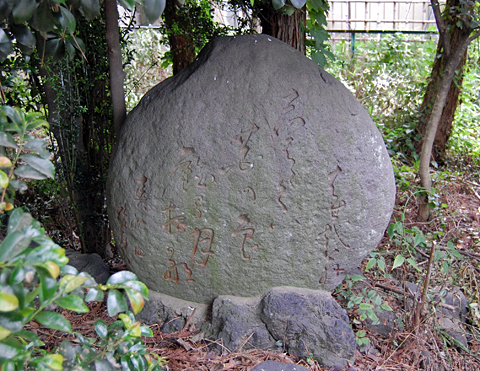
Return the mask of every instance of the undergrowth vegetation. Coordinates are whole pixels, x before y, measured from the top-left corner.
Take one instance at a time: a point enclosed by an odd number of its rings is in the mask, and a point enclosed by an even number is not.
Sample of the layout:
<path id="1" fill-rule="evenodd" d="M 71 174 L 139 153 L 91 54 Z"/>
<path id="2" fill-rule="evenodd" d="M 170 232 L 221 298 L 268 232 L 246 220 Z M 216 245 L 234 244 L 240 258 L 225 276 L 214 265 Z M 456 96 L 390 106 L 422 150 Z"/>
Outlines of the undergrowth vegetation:
<path id="1" fill-rule="evenodd" d="M 397 188 L 397 200 L 392 220 L 380 245 L 363 264 L 363 275 L 351 275 L 336 291 L 337 297 L 349 311 L 360 348 L 367 355 L 359 361 L 368 364 L 368 346 L 376 352 L 380 349 L 383 356 L 375 363 L 380 366 L 395 365 L 404 369 L 431 369 L 474 370 L 479 368 L 480 334 L 480 283 L 478 279 L 480 271 L 480 129 L 477 121 L 480 116 L 479 57 L 479 43 L 471 46 L 466 67 L 461 97 L 449 143 L 448 157 L 442 167 L 433 162 L 432 176 L 434 187 L 430 199 L 434 209 L 433 218 L 427 223 L 416 222 L 416 194 L 421 191 L 418 178 L 418 156 L 415 150 L 415 131 L 418 114 L 435 54 L 436 40 L 417 42 L 405 42 L 406 35 L 387 35 L 378 40 L 357 42 L 353 56 L 349 42 L 336 43 L 336 60 L 329 66 L 329 71 L 342 81 L 365 107 L 381 131 L 392 159 Z M 448 327 L 445 323 L 444 309 L 451 306 L 450 300 L 464 294 L 467 300 L 465 318 L 460 315 L 458 324 Z"/>

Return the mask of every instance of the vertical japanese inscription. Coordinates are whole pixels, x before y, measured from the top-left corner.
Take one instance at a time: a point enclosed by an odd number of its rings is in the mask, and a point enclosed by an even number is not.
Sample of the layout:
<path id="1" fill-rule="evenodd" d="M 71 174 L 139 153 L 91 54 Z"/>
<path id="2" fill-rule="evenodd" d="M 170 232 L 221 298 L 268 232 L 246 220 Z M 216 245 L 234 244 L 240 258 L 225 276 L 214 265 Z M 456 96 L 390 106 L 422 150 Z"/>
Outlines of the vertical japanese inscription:
<path id="1" fill-rule="evenodd" d="M 239 157 L 238 166 L 240 170 L 244 172 L 252 169 L 254 165 L 246 160 L 247 155 L 250 150 L 248 143 L 250 139 L 252 134 L 256 132 L 259 128 L 256 124 L 252 124 L 250 128 L 242 132 L 233 138 L 233 142 L 234 141 L 238 142 L 240 146 L 239 153 Z"/>
<path id="2" fill-rule="evenodd" d="M 281 110 L 281 115 L 273 127 L 271 127 L 273 140 L 277 156 L 284 163 L 286 161 L 289 174 L 284 174 L 277 185 L 277 202 L 285 213 L 288 212 L 286 204 L 282 199 L 288 192 L 289 185 L 292 185 L 292 181 L 295 177 L 296 173 L 294 169 L 296 161 L 292 154 L 292 150 L 291 146 L 295 139 L 295 133 L 307 123 L 303 118 L 298 116 L 297 107 L 300 96 L 297 90 L 292 89 L 290 93 L 283 97 L 283 102 Z"/>
<path id="3" fill-rule="evenodd" d="M 202 161 L 200 157 L 192 147 L 183 147 L 180 153 L 180 158 L 174 166 L 174 176 L 179 177 L 182 183 L 182 187 L 184 191 L 188 191 L 190 185 L 195 185 L 200 188 L 204 188 L 211 184 L 215 183 L 215 177 L 213 174 L 209 174 L 206 170 L 206 163 Z"/>
<path id="4" fill-rule="evenodd" d="M 237 228 L 233 231 L 232 236 L 235 237 L 241 236 L 242 240 L 241 248 L 242 254 L 242 258 L 245 260 L 249 260 L 251 257 L 250 253 L 251 252 L 247 253 L 247 242 L 252 239 L 253 235 L 254 235 L 255 229 L 248 226 L 250 220 L 246 214 L 243 214 L 238 217 L 237 222 L 238 223 Z M 248 249 L 254 252 L 257 250 L 258 246 L 257 244 L 254 244 Z"/>
<path id="5" fill-rule="evenodd" d="M 338 227 L 336 223 L 339 211 L 346 206 L 346 202 L 340 199 L 335 189 L 335 183 L 342 170 L 338 165 L 335 170 L 329 174 L 328 178 L 331 197 L 331 202 L 329 207 L 330 215 L 332 219 L 332 223 L 326 225 L 324 231 L 320 232 L 317 237 L 316 240 L 324 250 L 326 260 L 324 270 L 319 280 L 320 285 L 326 283 L 331 274 L 339 274 L 343 271 L 337 263 L 335 263 L 335 257 L 341 251 L 333 246 L 342 246 L 347 249 L 351 247 L 343 242 L 338 232 Z"/>

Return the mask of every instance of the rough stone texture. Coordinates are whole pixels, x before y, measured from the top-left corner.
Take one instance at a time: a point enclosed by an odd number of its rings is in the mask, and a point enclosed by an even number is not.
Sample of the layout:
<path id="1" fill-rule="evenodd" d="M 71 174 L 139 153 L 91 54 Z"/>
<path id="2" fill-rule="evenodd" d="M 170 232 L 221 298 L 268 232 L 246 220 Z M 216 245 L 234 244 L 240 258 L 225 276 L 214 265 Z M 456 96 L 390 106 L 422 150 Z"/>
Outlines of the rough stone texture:
<path id="1" fill-rule="evenodd" d="M 85 272 L 89 274 L 94 278 L 96 282 L 101 284 L 105 284 L 110 276 L 110 271 L 108 266 L 98 254 L 83 254 L 77 251 L 71 250 L 67 250 L 66 255 L 69 259 L 69 263 L 68 264 L 76 268 L 80 272 Z"/>
<path id="2" fill-rule="evenodd" d="M 183 300 L 150 290 L 149 295 L 149 299 L 140 313 L 136 315 L 136 318 L 147 324 L 162 323 L 161 331 L 169 333 L 181 330 L 189 320 L 191 324 L 195 324 L 199 328 L 207 319 L 209 307 L 205 304 L 196 303 Z"/>
<path id="3" fill-rule="evenodd" d="M 317 290 L 301 289 L 286 287 L 279 287 L 271 290 L 264 296 L 260 304 L 261 313 L 260 317 L 270 333 L 276 340 L 282 340 L 287 351 L 303 358 L 312 357 L 325 366 L 346 366 L 348 361 L 353 363 L 356 346 L 355 334 L 349 326 L 349 319 L 347 314 L 331 296 L 329 292 Z"/>
<path id="4" fill-rule="evenodd" d="M 366 112 L 342 84 L 296 50 L 273 38 L 263 35 L 218 38 L 207 45 L 193 64 L 152 89 L 129 115 L 121 132 L 111 164 L 108 183 L 108 209 L 115 240 L 129 267 L 153 290 L 186 300 L 209 303 L 218 295 L 257 296 L 276 286 L 291 286 L 331 290 L 378 244 L 388 223 L 394 204 L 395 188 L 392 167 L 380 133 Z"/>
<path id="5" fill-rule="evenodd" d="M 259 308 L 260 298 L 244 298 L 232 296 L 221 296 L 214 301 L 212 309 L 212 321 L 213 333 L 215 337 L 222 338 L 224 346 L 233 351 L 240 348 L 244 349 L 257 348 L 261 349 L 274 348 L 276 340 L 270 334 L 265 325 L 261 320 L 259 316 Z"/>
<path id="6" fill-rule="evenodd" d="M 288 364 L 269 360 L 261 363 L 252 369 L 251 371 L 307 371 L 309 370 L 305 367 L 300 365 L 292 364 Z"/>

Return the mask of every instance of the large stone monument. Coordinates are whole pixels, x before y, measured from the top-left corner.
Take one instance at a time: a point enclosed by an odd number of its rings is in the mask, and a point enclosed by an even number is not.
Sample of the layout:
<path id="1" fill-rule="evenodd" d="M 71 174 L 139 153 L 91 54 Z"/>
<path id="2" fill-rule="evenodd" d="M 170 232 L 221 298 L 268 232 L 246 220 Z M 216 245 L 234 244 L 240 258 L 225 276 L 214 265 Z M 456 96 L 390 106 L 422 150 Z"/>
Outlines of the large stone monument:
<path id="1" fill-rule="evenodd" d="M 188 301 L 208 304 L 221 295 L 256 297 L 275 287 L 284 286 L 331 291 L 377 246 L 389 221 L 394 202 L 395 188 L 392 167 L 380 133 L 366 112 L 345 87 L 313 62 L 286 44 L 264 35 L 217 38 L 207 45 L 193 64 L 150 90 L 129 115 L 119 136 L 116 150 L 111 162 L 108 184 L 108 209 L 116 243 L 130 269 L 153 290 Z"/>
<path id="2" fill-rule="evenodd" d="M 345 273 L 358 266 L 361 261 L 380 241 L 393 209 L 395 188 L 392 168 L 382 137 L 367 113 L 344 86 L 314 63 L 292 48 L 271 37 L 257 35 L 214 39 L 201 53 L 195 62 L 176 76 L 161 83 L 148 92 L 126 120 L 111 164 L 108 185 L 108 207 L 115 240 L 129 267 L 152 289 L 182 299 L 206 303 L 221 295 L 254 296 L 279 285 L 332 290 L 342 281 Z"/>

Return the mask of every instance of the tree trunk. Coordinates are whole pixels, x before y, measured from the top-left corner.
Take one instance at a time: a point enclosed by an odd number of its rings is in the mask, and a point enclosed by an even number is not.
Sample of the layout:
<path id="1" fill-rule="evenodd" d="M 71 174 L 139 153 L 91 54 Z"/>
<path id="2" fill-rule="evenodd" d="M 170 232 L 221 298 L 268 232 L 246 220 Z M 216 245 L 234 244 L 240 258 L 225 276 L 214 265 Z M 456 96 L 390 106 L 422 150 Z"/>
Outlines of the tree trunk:
<path id="1" fill-rule="evenodd" d="M 453 84 L 451 84 L 436 134 L 432 154 L 434 159 L 438 161 L 444 156 L 447 143 L 449 139 L 455 114 L 456 109 L 459 103 L 459 97 L 463 80 L 463 72 L 467 57 L 468 52 L 465 52 L 457 68 L 457 72 Z M 442 51 L 442 40 L 438 41 L 437 53 L 440 57 L 435 59 L 428 85 L 420 110 L 420 119 L 416 132 L 424 136 L 426 132 L 426 124 L 429 120 L 446 63 L 446 55 Z M 450 32 L 450 40 L 452 40 L 452 45 L 455 45 L 465 38 L 465 32 L 454 25 Z M 417 149 L 421 148 L 421 142 L 420 144 Z"/>
<path id="2" fill-rule="evenodd" d="M 189 32 L 191 27 L 189 19 L 183 16 L 177 9 L 181 7 L 179 0 L 167 0 L 164 15 L 165 26 L 166 25 L 173 65 L 173 74 L 176 75 L 181 70 L 193 62 L 195 58 L 195 48 L 193 39 Z"/>
<path id="3" fill-rule="evenodd" d="M 40 70 L 46 94 L 49 124 L 57 143 L 58 154 L 61 160 L 57 165 L 57 175 L 66 188 L 70 197 L 70 202 L 77 226 L 77 234 L 81 241 L 83 253 L 97 253 L 103 257 L 107 257 L 107 248 L 111 242 L 111 236 L 105 202 L 105 189 L 109 159 L 115 136 L 112 118 L 111 99 L 108 93 L 108 58 L 104 23 L 80 21 L 77 24 L 78 35 L 86 44 L 86 59 L 75 59 L 71 61 L 67 58 L 54 65 L 42 66 Z"/>
<path id="4" fill-rule="evenodd" d="M 259 13 L 259 16 L 262 28 L 262 33 L 270 35 L 286 43 L 304 54 L 306 54 L 305 42 L 306 38 L 305 26 L 306 22 L 306 8 L 298 9 L 290 16 L 282 13 L 281 11 L 276 11 L 271 5 L 269 1 L 267 6 L 266 3 Z"/>
<path id="5" fill-rule="evenodd" d="M 117 134 L 122 126 L 126 117 L 126 109 L 124 89 L 124 76 L 122 54 L 120 43 L 120 38 L 118 22 L 117 0 L 105 0 L 106 42 L 107 40 L 108 49 L 110 89 L 113 111 L 113 119 L 115 130 Z"/>

